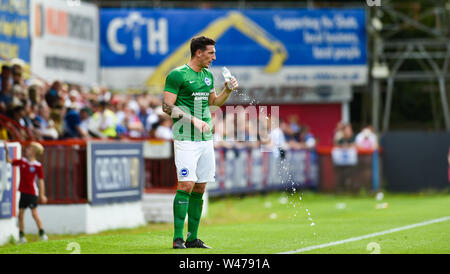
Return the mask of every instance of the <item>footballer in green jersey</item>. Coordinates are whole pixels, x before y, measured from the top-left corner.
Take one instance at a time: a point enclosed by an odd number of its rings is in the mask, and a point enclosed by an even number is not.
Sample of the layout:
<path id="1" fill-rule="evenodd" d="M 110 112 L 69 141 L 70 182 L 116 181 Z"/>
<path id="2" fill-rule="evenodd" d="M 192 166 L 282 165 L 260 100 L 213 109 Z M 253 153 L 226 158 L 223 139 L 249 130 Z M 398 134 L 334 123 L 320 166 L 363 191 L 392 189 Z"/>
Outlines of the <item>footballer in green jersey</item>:
<path id="1" fill-rule="evenodd" d="M 174 227 L 173 248 L 211 248 L 198 239 L 197 234 L 203 207 L 203 197 L 206 187 L 206 183 L 214 181 L 215 169 L 215 161 L 212 134 L 212 121 L 209 106 L 222 106 L 229 96 L 238 86 L 238 82 L 234 77 L 225 83 L 225 86 L 218 95 L 215 91 L 213 74 L 207 69 L 216 58 L 215 40 L 204 36 L 199 36 L 191 39 L 190 47 L 191 57 L 188 63 L 171 71 L 166 79 L 162 107 L 164 112 L 172 117 L 174 124 L 174 156 L 178 179 L 177 191 L 173 203 Z M 185 243 L 183 232 L 186 215 L 188 216 L 188 231 Z"/>
<path id="2" fill-rule="evenodd" d="M 214 82 L 212 73 L 206 68 L 202 68 L 199 72 L 195 71 L 186 64 L 171 71 L 167 77 L 164 90 L 177 95 L 177 99 L 174 104 L 185 112 L 203 121 L 208 124 L 210 130 L 203 132 L 193 126 L 190 121 L 184 120 L 177 117 L 172 117 L 174 125 L 174 140 L 185 141 L 183 140 L 201 141 L 212 140 L 212 121 L 208 101 L 210 93 L 215 92 L 214 87 Z"/>

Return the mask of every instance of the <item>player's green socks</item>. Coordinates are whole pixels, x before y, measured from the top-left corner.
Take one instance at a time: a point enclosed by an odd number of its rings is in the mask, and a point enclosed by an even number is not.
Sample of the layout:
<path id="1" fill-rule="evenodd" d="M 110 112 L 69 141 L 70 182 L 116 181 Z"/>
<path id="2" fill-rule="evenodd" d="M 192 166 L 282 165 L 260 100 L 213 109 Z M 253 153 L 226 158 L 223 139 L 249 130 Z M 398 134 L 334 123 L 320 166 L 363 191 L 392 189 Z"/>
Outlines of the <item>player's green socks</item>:
<path id="1" fill-rule="evenodd" d="M 190 198 L 191 195 L 189 193 L 182 190 L 177 190 L 174 200 L 173 205 L 174 227 L 174 240 L 178 238 L 183 238 L 183 232 L 185 220 L 188 209 Z"/>
<path id="2" fill-rule="evenodd" d="M 203 194 L 192 192 L 191 197 L 189 201 L 188 216 L 188 237 L 186 241 L 192 241 L 196 239 L 197 239 L 197 234 L 203 207 Z"/>

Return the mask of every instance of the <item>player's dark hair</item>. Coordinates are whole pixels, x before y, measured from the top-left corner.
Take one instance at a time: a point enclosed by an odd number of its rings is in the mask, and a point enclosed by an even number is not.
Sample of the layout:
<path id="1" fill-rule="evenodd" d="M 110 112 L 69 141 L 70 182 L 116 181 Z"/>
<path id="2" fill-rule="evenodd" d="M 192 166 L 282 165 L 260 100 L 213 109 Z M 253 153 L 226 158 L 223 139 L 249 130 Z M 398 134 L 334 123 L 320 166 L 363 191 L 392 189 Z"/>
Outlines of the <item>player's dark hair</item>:
<path id="1" fill-rule="evenodd" d="M 212 39 L 204 36 L 198 36 L 191 39 L 190 49 L 191 53 L 191 57 L 193 57 L 195 55 L 196 51 L 200 49 L 200 50 L 204 51 L 208 45 L 215 45 L 216 41 Z"/>

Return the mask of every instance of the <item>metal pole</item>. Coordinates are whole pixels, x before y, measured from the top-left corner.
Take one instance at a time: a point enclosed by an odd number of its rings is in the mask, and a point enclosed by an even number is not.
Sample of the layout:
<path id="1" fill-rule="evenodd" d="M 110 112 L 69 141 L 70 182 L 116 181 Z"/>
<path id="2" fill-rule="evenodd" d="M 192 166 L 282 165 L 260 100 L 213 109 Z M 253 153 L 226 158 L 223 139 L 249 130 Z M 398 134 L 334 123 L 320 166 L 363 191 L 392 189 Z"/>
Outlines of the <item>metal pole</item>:
<path id="1" fill-rule="evenodd" d="M 380 80 L 378 79 L 374 79 L 373 83 L 372 98 L 372 125 L 374 129 L 375 132 L 379 132 L 379 112 L 380 92 Z"/>
<path id="2" fill-rule="evenodd" d="M 448 107 L 448 103 L 446 94 L 445 79 L 443 75 L 442 74 L 439 78 L 439 87 L 441 98 L 443 110 L 444 117 L 446 129 L 446 131 L 450 131 L 450 120 Z"/>
<path id="3" fill-rule="evenodd" d="M 383 124 L 383 132 L 386 132 L 389 128 L 389 123 L 391 108 L 392 103 L 393 85 L 394 80 L 393 77 L 395 76 L 391 75 L 388 79 L 387 94 L 385 106 Z"/>

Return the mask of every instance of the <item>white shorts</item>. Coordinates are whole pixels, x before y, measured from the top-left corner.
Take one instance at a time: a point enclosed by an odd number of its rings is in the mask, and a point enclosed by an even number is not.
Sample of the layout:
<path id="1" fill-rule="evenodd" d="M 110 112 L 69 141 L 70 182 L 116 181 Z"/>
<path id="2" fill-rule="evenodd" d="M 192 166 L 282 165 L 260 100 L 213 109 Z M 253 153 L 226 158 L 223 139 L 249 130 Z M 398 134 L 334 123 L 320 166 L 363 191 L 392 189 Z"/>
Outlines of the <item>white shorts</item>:
<path id="1" fill-rule="evenodd" d="M 174 140 L 174 155 L 178 181 L 191 181 L 197 183 L 206 183 L 215 181 L 215 158 L 213 142 L 212 140 L 206 141 L 182 141 Z"/>

